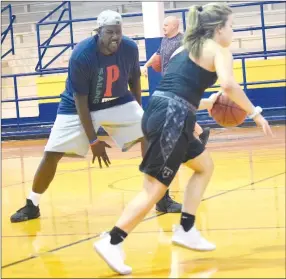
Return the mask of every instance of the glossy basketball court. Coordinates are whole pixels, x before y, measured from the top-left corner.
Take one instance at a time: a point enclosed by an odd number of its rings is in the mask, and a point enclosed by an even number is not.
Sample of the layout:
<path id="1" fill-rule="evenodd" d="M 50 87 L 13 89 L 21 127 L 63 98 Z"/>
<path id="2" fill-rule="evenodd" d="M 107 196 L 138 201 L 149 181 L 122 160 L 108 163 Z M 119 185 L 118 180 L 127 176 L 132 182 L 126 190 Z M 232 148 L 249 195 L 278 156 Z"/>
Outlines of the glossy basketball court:
<path id="1" fill-rule="evenodd" d="M 172 225 L 179 222 L 180 214 L 158 214 L 154 209 L 127 239 L 125 246 L 127 257 L 126 263 L 133 267 L 133 274 L 125 277 L 132 278 L 285 278 L 285 127 L 272 127 L 276 136 L 273 140 L 265 138 L 260 130 L 255 128 L 217 129 L 212 131 L 208 146 L 215 164 L 215 171 L 197 215 L 197 226 L 208 239 L 216 243 L 218 249 L 213 252 L 194 252 L 183 248 L 170 245 Z M 140 149 L 138 145 L 126 153 L 122 153 L 114 146 L 109 153 L 112 164 L 110 168 L 99 169 L 97 164 L 92 166 L 90 153 L 86 159 L 66 158 L 60 162 L 54 181 L 41 200 L 41 219 L 11 225 L 9 218 L 11 214 L 24 205 L 24 201 L 30 190 L 33 176 L 40 160 L 46 140 L 5 142 L 2 146 L 2 276 L 8 278 L 100 278 L 117 277 L 98 256 L 93 250 L 92 244 L 102 231 L 110 229 L 128 202 L 141 188 L 143 175 L 137 170 L 140 162 Z M 171 187 L 171 195 L 181 202 L 184 186 L 192 172 L 183 165 Z"/>

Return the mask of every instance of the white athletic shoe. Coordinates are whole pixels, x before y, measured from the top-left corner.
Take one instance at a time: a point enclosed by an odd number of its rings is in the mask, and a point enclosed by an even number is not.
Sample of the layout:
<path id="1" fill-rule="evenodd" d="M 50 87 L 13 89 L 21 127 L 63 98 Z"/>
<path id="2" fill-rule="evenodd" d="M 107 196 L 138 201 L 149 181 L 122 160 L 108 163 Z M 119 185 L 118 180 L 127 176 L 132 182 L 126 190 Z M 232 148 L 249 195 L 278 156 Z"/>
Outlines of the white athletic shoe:
<path id="1" fill-rule="evenodd" d="M 122 275 L 126 275 L 131 273 L 132 272 L 132 268 L 124 264 L 125 256 L 122 246 L 122 243 L 116 245 L 112 245 L 110 242 L 111 237 L 109 233 L 105 233 L 100 236 L 101 239 L 95 242 L 93 246 L 95 250 L 98 254 L 109 266 L 112 270 Z"/>
<path id="2" fill-rule="evenodd" d="M 208 242 L 205 238 L 201 236 L 200 232 L 194 226 L 187 232 L 185 232 L 182 226 L 180 225 L 179 225 L 175 227 L 174 232 L 172 239 L 172 242 L 178 245 L 183 246 L 190 249 L 202 251 L 211 251 L 216 249 L 216 248 L 215 244 Z"/>

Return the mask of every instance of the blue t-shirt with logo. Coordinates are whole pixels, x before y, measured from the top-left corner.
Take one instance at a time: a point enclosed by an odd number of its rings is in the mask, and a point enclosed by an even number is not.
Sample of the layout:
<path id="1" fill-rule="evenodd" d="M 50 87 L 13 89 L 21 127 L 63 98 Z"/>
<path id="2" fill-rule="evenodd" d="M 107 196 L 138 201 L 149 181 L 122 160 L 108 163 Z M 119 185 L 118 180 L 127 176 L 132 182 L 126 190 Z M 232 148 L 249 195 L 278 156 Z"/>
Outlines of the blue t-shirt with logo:
<path id="1" fill-rule="evenodd" d="M 58 114 L 77 114 L 74 97 L 74 95 L 88 95 L 89 105 L 90 112 L 101 108 L 103 98 L 107 98 L 122 97 L 131 94 L 128 89 L 128 82 L 130 78 L 140 78 L 141 72 L 140 74 L 139 55 L 138 48 L 135 42 L 124 35 L 118 49 L 114 54 L 107 56 L 100 53 L 97 43 L 98 39 L 98 35 L 86 39 L 76 45 L 69 60 L 68 75 L 64 92 L 61 95 L 61 99 L 58 110 Z"/>

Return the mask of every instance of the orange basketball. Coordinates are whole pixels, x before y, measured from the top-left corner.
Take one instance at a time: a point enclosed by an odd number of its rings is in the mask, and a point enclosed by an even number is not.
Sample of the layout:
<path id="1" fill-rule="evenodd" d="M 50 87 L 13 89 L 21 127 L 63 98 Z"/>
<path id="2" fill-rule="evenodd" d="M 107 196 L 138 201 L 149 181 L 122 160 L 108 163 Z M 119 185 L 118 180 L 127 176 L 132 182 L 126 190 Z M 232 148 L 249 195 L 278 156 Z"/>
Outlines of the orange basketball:
<path id="1" fill-rule="evenodd" d="M 239 125 L 243 123 L 247 117 L 247 113 L 240 107 L 230 99 L 230 98 L 223 94 L 221 94 L 217 99 L 213 106 L 211 111 L 211 115 L 216 122 L 221 126 L 226 127 L 234 127 Z"/>
<path id="2" fill-rule="evenodd" d="M 157 54 L 156 54 L 153 60 L 152 67 L 154 70 L 154 71 L 159 72 L 161 72 L 161 56 Z"/>

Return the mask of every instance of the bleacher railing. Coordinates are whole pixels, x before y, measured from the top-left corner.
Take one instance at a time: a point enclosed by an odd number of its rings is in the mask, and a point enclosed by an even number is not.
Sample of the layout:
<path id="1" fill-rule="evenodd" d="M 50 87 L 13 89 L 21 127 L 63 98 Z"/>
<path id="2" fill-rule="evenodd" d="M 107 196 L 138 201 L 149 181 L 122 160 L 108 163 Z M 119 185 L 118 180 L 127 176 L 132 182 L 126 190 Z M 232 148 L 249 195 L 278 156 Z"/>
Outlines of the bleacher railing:
<path id="1" fill-rule="evenodd" d="M 52 63 L 62 55 L 65 51 L 69 49 L 73 49 L 77 43 L 74 43 L 73 36 L 72 23 L 96 21 L 97 17 L 90 18 L 76 19 L 72 19 L 71 3 L 69 1 L 65 1 L 59 6 L 50 13 L 43 19 L 36 24 L 37 41 L 38 53 L 39 60 L 35 68 L 35 71 L 40 72 L 44 72 L 62 69 L 64 69 L 67 67 L 48 68 Z M 70 26 L 70 37 L 71 41 L 69 43 L 59 44 L 50 45 L 51 40 L 61 33 L 66 26 Z M 58 21 L 50 21 L 44 22 L 44 20 L 54 13 L 63 6 L 67 4 L 69 3 L 68 7 L 64 10 L 67 10 L 69 14 L 69 20 L 61 20 L 62 16 L 61 15 Z M 41 44 L 41 38 L 40 27 L 49 25 L 55 25 L 54 29 L 48 40 Z M 44 65 L 42 61 L 44 57 L 46 50 L 50 48 L 63 48 L 55 57 L 53 57 L 50 61 Z M 132 17 L 142 16 L 142 13 L 133 13 L 131 14 L 123 14 L 122 16 L 123 18 Z M 145 40 L 145 37 L 136 37 L 131 39 L 136 41 L 141 40 Z M 66 24 L 63 26 L 57 32 L 56 30 L 59 24 Z"/>
<path id="2" fill-rule="evenodd" d="M 259 6 L 260 12 L 261 26 L 256 27 L 252 27 L 240 28 L 234 29 L 234 32 L 241 32 L 250 31 L 261 30 L 262 34 L 262 38 L 263 50 L 261 51 L 245 53 L 235 53 L 234 56 L 238 56 L 244 54 L 248 55 L 257 54 L 278 53 L 282 50 L 268 51 L 267 49 L 266 30 L 271 29 L 284 28 L 286 27 L 285 23 L 284 25 L 265 25 L 265 18 L 264 7 L 265 5 L 274 4 L 278 4 L 285 3 L 285 1 L 264 1 L 262 2 L 253 2 L 245 3 L 233 4 L 229 6 L 232 8 L 244 7 L 255 6 Z M 167 13 L 165 14 L 177 12 L 175 13 L 181 13 L 183 22 L 183 29 L 185 32 L 186 28 L 186 13 L 188 13 L 188 9 L 178 9 L 176 10 L 169 10 L 164 13 Z M 265 59 L 267 59 L 267 55 L 265 55 Z"/>
<path id="3" fill-rule="evenodd" d="M 71 3 L 65 0 L 61 5 L 51 12 L 43 19 L 36 24 L 37 38 L 38 46 L 39 61 L 36 66 L 35 70 L 41 72 L 52 71 L 60 68 L 48 68 L 52 63 L 64 53 L 67 49 L 72 48 L 78 43 L 73 43 L 72 28 L 72 23 L 96 21 L 98 17 L 80 19 L 76 19 L 72 20 L 71 17 L 72 12 L 71 9 Z M 273 25 L 265 25 L 265 21 L 264 6 L 268 4 L 274 4 L 285 3 L 282 1 L 263 1 L 265 2 L 242 3 L 238 4 L 230 5 L 232 8 L 254 6 L 259 6 L 260 10 L 261 25 L 257 27 L 251 27 L 234 29 L 234 32 L 245 32 L 250 31 L 261 30 L 262 34 L 262 51 L 258 51 L 246 53 L 237 53 L 233 56 L 244 54 L 248 55 L 257 54 L 266 54 L 265 59 L 267 59 L 267 53 L 279 53 L 281 50 L 268 51 L 267 49 L 266 30 L 273 29 L 281 28 L 285 28 L 286 26 L 285 24 Z M 43 21 L 68 2 L 69 4 L 67 8 L 69 15 L 69 20 L 65 20 L 51 21 L 45 22 Z M 62 30 L 69 25 L 70 27 L 70 34 L 71 42 L 67 43 L 51 45 L 50 43 L 52 39 L 59 35 Z M 45 53 L 47 49 L 52 48 L 57 48 L 62 47 L 65 48 L 45 65 L 42 65 L 42 61 Z M 42 43 L 40 42 L 41 32 L 41 26 L 47 26 L 49 25 L 55 25 L 55 28 L 52 33 L 49 39 Z M 181 14 L 182 18 L 184 32 L 186 28 L 186 14 L 188 11 L 188 9 L 173 9 L 171 10 L 166 10 L 165 13 L 168 14 L 177 13 Z M 123 18 L 134 17 L 139 17 L 144 15 L 141 13 L 132 13 L 128 14 L 123 14 L 122 16 Z M 54 33 L 60 23 L 65 24 L 61 29 Z M 145 40 L 145 37 L 136 37 L 132 40 Z"/>
<path id="4" fill-rule="evenodd" d="M 35 71 L 41 71 L 45 69 L 50 65 L 68 49 L 70 48 L 74 49 L 73 32 L 71 5 L 71 1 L 65 1 L 62 3 L 48 14 L 42 19 L 38 22 L 36 26 L 37 38 L 38 54 L 39 60 L 35 68 Z M 42 65 L 42 61 L 48 48 L 55 47 L 58 46 L 51 46 L 50 43 L 52 40 L 67 27 L 69 27 L 70 43 L 65 45 L 65 48 L 62 50 L 44 66 Z M 47 24 L 46 20 L 49 18 L 59 10 L 61 9 L 62 7 L 63 9 L 61 12 L 57 21 L 54 21 L 54 25 L 55 25 L 49 38 L 42 43 L 41 44 L 40 31 L 40 26 Z M 67 13 L 69 18 L 68 22 L 61 20 Z M 61 23 L 66 23 L 62 27 L 58 29 L 58 28 Z"/>
<path id="5" fill-rule="evenodd" d="M 2 124 L 2 128 L 14 127 L 20 129 L 25 126 L 27 127 L 32 126 L 51 125 L 54 121 L 48 121 L 44 122 L 32 117 L 30 121 L 26 119 L 21 118 L 20 113 L 20 108 L 19 103 L 21 102 L 37 100 L 51 100 L 60 98 L 60 96 L 35 97 L 31 98 L 19 98 L 18 93 L 18 85 L 17 80 L 19 77 L 34 76 L 39 76 L 45 74 L 52 74 L 67 73 L 67 68 L 47 68 L 56 58 L 43 66 L 41 61 L 44 55 L 44 52 L 39 52 L 39 62 L 37 66 L 36 72 L 30 73 L 24 73 L 7 75 L 3 75 L 2 78 L 12 78 L 13 80 L 15 96 L 13 99 L 3 100 L 0 102 L 5 103 L 10 103 L 14 102 L 16 105 L 16 118 L 13 124 Z M 93 20 L 97 20 L 95 18 L 72 20 L 70 10 L 70 3 L 64 1 L 59 7 L 66 5 L 69 13 L 69 20 L 49 22 L 44 22 L 50 15 L 48 15 L 37 24 L 37 36 L 40 36 L 40 26 L 44 25 L 65 23 L 64 27 L 58 30 L 57 27 L 54 28 L 50 37 L 46 41 L 42 43 L 38 39 L 39 50 L 46 49 L 53 47 L 68 47 L 73 48 L 76 43 L 73 42 L 72 29 L 72 22 L 81 22 Z M 234 55 L 234 59 L 241 60 L 243 75 L 243 83 L 241 83 L 247 94 L 248 86 L 252 85 L 285 83 L 286 79 L 255 82 L 247 82 L 247 75 L 245 63 L 247 59 L 255 58 L 282 57 L 286 57 L 286 50 L 281 50 L 271 51 L 267 50 L 267 39 L 265 35 L 265 30 L 272 28 L 285 28 L 285 25 L 271 26 L 265 26 L 263 19 L 261 27 L 237 29 L 236 32 L 240 31 L 261 30 L 263 35 L 263 50 L 260 52 L 238 53 Z M 67 44 L 54 45 L 50 45 L 52 38 L 61 32 L 61 29 L 70 26 L 71 37 L 70 38 L 71 42 Z M 264 108 L 265 112 L 270 110 L 274 112 L 283 111 L 282 116 L 273 114 L 265 117 L 269 120 L 285 120 L 285 112 L 286 108 L 284 103 L 280 106 Z M 247 3 L 232 5 L 234 7 L 239 7 L 243 6 L 246 7 L 250 5 L 260 5 L 260 8 L 267 4 L 279 3 L 283 3 L 283 1 L 266 1 L 268 2 Z M 183 17 L 184 30 L 186 26 L 185 19 L 186 8 L 183 10 L 172 10 L 166 11 L 166 13 L 181 12 Z M 199 112 L 198 115 L 204 115 L 206 120 L 207 125 L 214 124 L 214 120 L 208 117 L 206 112 Z M 126 14 L 122 16 L 124 17 L 142 16 L 142 13 L 135 13 L 133 14 Z M 136 40 L 144 40 L 144 37 L 133 38 Z M 261 17 L 264 17 L 263 8 L 261 8 Z M 140 61 L 142 66 L 146 61 Z M 149 92 L 149 89 L 141 91 L 144 92 Z M 214 91 L 219 86 L 214 86 Z M 52 11 L 55 12 L 56 9 Z"/>
<path id="6" fill-rule="evenodd" d="M 10 49 L 3 54 L 1 54 L 1 59 L 2 59 L 8 55 L 10 53 L 15 54 L 14 40 L 13 29 L 13 24 L 16 18 L 16 16 L 12 14 L 12 9 L 11 4 L 10 4 L 5 7 L 1 9 L 1 17 L 3 13 L 8 10 L 9 16 L 9 24 L 7 28 L 1 33 L 1 44 L 2 46 L 8 34 L 9 33 L 10 33 L 11 47 Z"/>
<path id="7" fill-rule="evenodd" d="M 57 99 L 61 96 L 52 96 L 28 98 L 19 98 L 18 93 L 17 78 L 21 77 L 30 76 L 39 76 L 43 74 L 39 72 L 35 72 L 33 73 L 28 73 L 5 75 L 1 78 L 12 78 L 14 86 L 15 94 L 15 98 L 1 101 L 3 103 L 8 103 L 15 102 L 16 106 L 16 114 L 17 116 L 15 124 L 2 124 L 2 128 L 13 127 L 33 126 L 46 125 L 50 125 L 54 122 L 42 122 L 36 121 L 30 122 L 22 121 L 20 115 L 20 111 L 19 102 L 31 101 L 36 100 L 48 100 Z M 245 63 L 246 60 L 252 58 L 264 58 L 267 56 L 264 54 L 256 54 L 251 56 L 247 55 L 241 55 L 233 58 L 236 60 L 241 60 L 243 78 L 243 82 L 240 84 L 244 89 L 247 94 L 248 86 L 254 85 L 285 83 L 286 79 L 272 80 L 268 81 L 252 82 L 247 82 L 247 73 Z M 67 73 L 69 69 L 59 69 L 56 70 L 45 72 L 45 75 Z M 283 52 L 279 53 L 266 54 L 269 57 L 286 57 L 286 51 Z M 279 107 L 267 108 L 262 108 L 265 110 L 286 110 L 285 103 L 284 106 Z M 266 119 L 271 120 L 280 120 L 281 116 L 267 116 Z M 208 116 L 208 112 L 198 112 L 198 115 Z M 214 119 L 207 119 L 208 124 L 215 124 Z M 219 84 L 212 87 L 215 92 L 215 88 L 220 88 Z M 142 92 L 148 92 L 148 90 L 142 90 Z M 284 113 L 283 119 L 285 119 L 285 115 Z M 247 122 L 252 120 L 246 120 Z"/>

